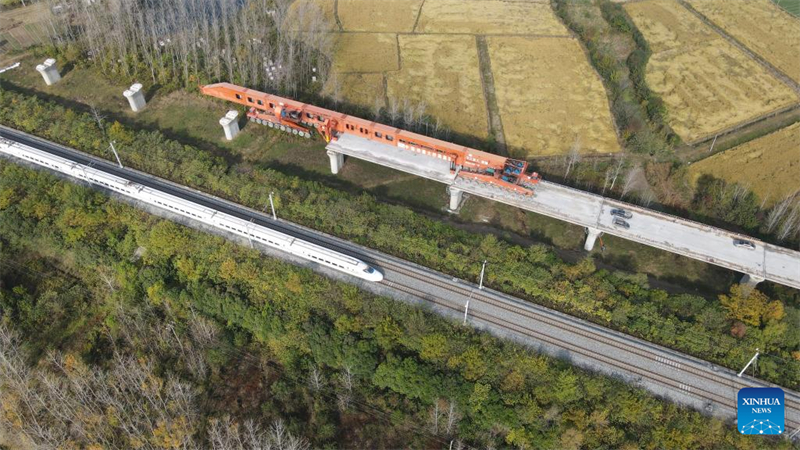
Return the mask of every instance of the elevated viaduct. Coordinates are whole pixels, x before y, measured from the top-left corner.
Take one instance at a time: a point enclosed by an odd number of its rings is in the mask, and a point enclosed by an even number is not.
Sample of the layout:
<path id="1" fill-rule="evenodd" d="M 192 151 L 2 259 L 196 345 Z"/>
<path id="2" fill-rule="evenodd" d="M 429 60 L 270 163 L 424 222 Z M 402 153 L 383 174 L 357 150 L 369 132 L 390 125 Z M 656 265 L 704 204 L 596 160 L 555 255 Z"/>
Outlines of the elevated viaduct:
<path id="1" fill-rule="evenodd" d="M 742 283 L 752 287 L 765 279 L 800 290 L 800 252 L 767 243 L 751 237 L 554 183 L 542 181 L 536 173 L 530 173 L 527 163 L 458 145 L 285 98 L 225 83 L 202 86 L 202 93 L 248 106 L 248 120 L 309 138 L 313 129 L 326 139 L 332 174 L 339 173 L 346 156 L 360 159 L 443 183 L 447 186 L 450 197 L 449 208 L 457 211 L 465 193 L 493 200 L 584 227 L 587 235 L 584 248 L 591 251 L 598 237 L 605 233 L 743 273 Z M 629 216 L 621 220 L 610 213 L 620 208 Z M 734 245 L 738 241 L 747 241 L 749 245 Z"/>

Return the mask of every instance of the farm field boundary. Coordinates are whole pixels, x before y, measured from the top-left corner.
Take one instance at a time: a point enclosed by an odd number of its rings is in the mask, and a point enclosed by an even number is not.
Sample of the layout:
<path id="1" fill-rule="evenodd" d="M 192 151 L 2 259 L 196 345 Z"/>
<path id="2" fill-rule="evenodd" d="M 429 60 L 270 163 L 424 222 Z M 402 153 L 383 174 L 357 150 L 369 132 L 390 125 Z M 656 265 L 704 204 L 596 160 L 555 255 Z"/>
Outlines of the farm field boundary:
<path id="1" fill-rule="evenodd" d="M 713 135 L 707 136 L 688 145 L 694 148 L 704 147 L 706 144 L 710 144 L 716 139 L 736 134 L 745 134 L 750 133 L 753 126 L 776 117 L 784 115 L 789 115 L 796 111 L 800 110 L 800 102 L 752 119 L 748 121 L 736 125 Z M 753 136 L 754 139 L 761 136 Z M 706 154 L 703 158 L 707 156 Z"/>
<path id="2" fill-rule="evenodd" d="M 788 13 L 796 17 L 800 18 L 800 0 L 772 0 L 776 5 Z"/>
<path id="3" fill-rule="evenodd" d="M 779 78 L 739 44 L 730 40 L 677 0 L 651 0 L 626 4 L 625 9 L 648 42 L 653 53 L 646 66 L 646 79 L 648 87 L 661 96 L 669 112 L 667 120 L 672 128 L 689 146 L 748 122 L 798 104 L 798 91 Z"/>
<path id="4" fill-rule="evenodd" d="M 502 155 L 508 155 L 506 144 L 505 136 L 496 96 L 494 80 L 489 51 L 485 36 L 476 36 L 476 40 L 477 46 L 481 77 L 488 118 L 489 132 L 496 142 L 495 150 Z"/>
<path id="5" fill-rule="evenodd" d="M 724 179 L 730 183 L 738 183 L 749 186 L 767 204 L 771 205 L 796 194 L 800 189 L 795 175 L 800 169 L 800 153 L 796 151 L 800 146 L 800 121 L 793 124 L 711 156 L 690 166 L 689 171 L 691 181 L 694 186 L 701 176 L 707 174 Z"/>
<path id="6" fill-rule="evenodd" d="M 679 3 L 704 23 L 729 42 L 748 56 L 757 62 L 769 72 L 793 90 L 800 96 L 800 85 L 792 79 L 785 73 L 763 58 L 750 49 L 711 20 L 697 10 L 684 0 L 678 0 Z"/>

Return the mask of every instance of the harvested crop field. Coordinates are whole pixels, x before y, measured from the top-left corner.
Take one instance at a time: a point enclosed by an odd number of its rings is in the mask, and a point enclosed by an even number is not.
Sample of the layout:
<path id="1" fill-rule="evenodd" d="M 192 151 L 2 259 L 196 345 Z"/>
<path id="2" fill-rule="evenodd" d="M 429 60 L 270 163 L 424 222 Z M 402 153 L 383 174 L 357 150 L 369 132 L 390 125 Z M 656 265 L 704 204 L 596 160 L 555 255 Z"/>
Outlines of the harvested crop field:
<path id="1" fill-rule="evenodd" d="M 394 32 L 412 32 L 419 13 L 423 0 L 338 0 L 338 16 L 345 31 Z"/>
<path id="2" fill-rule="evenodd" d="M 792 16 L 769 0 L 752 0 L 747 2 L 724 0 L 689 0 L 691 6 L 748 48 L 763 58 L 795 81 L 800 82 L 800 19 Z"/>
<path id="3" fill-rule="evenodd" d="M 709 45 L 699 46 L 686 52 L 664 53 L 652 56 L 648 64 L 646 79 L 651 89 L 660 95 L 669 108 L 669 122 L 673 129 L 687 142 L 693 142 L 773 111 L 797 103 L 798 99 L 794 92 L 762 67 L 726 41 L 719 39 Z"/>
<path id="4" fill-rule="evenodd" d="M 703 44 L 709 41 L 722 38 L 714 30 L 707 26 L 688 10 L 673 0 L 652 0 L 643 2 L 627 3 L 624 7 L 646 39 L 654 55 L 671 50 L 682 50 Z"/>
<path id="5" fill-rule="evenodd" d="M 748 186 L 763 199 L 767 198 L 767 205 L 771 205 L 790 194 L 800 191 L 800 122 L 757 139 L 748 142 L 700 161 L 690 166 L 689 172 L 693 183 L 703 174 L 709 174 L 716 177 Z"/>
<path id="6" fill-rule="evenodd" d="M 570 38 L 487 37 L 494 78 L 498 105 L 502 119 L 507 143 L 516 156 L 545 156 L 566 154 L 576 142 L 582 153 L 608 153 L 620 150 L 608 105 L 606 94 L 600 79 L 588 62 L 578 42 Z"/>
<path id="7" fill-rule="evenodd" d="M 286 16 L 285 22 L 289 24 L 294 28 L 301 30 L 316 29 L 327 29 L 333 31 L 338 29 L 335 19 L 335 0 L 296 0 L 290 6 Z M 312 23 L 321 19 L 324 21 L 321 28 L 320 26 Z"/>
<path id="8" fill-rule="evenodd" d="M 472 1 L 454 0 L 428 0 L 424 3 L 416 31 L 422 33 L 508 34 L 547 35 L 566 36 L 570 33 L 555 15 L 547 2 L 510 2 L 491 0 L 476 0 Z"/>
<path id="9" fill-rule="evenodd" d="M 414 105 L 425 103 L 427 113 L 439 118 L 446 126 L 457 132 L 483 137 L 487 136 L 487 115 L 480 75 L 476 40 L 473 36 L 448 35 L 399 35 L 400 51 L 402 57 L 401 70 L 388 74 L 388 97 L 402 101 L 407 99 Z"/>
<path id="10" fill-rule="evenodd" d="M 337 35 L 335 50 L 336 56 L 333 69 L 337 72 L 374 72 L 395 71 L 399 69 L 397 35 L 388 33 L 341 33 Z"/>
<path id="11" fill-rule="evenodd" d="M 385 91 L 383 80 L 384 75 L 380 73 L 335 73 L 329 77 L 323 90 L 323 94 L 346 102 L 365 107 L 372 107 L 377 100 L 382 106 L 384 102 Z"/>
<path id="12" fill-rule="evenodd" d="M 661 96 L 668 108 L 668 120 L 673 130 L 689 143 L 697 141 L 798 102 L 797 94 L 759 64 L 716 33 L 676 1 L 660 0 L 625 4 L 626 9 L 651 46 L 653 52 L 646 69 L 646 80 L 650 88 Z"/>
<path id="13" fill-rule="evenodd" d="M 47 23 L 48 11 L 47 2 L 35 3 L 5 11 L 0 14 L 0 61 L 4 54 L 12 50 L 22 50 L 35 44 L 45 44 L 50 42 Z"/>
<path id="14" fill-rule="evenodd" d="M 519 155 L 553 155 L 569 151 L 578 136 L 581 153 L 620 151 L 611 117 L 605 90 L 598 75 L 593 71 L 583 50 L 552 9 L 549 1 L 463 0 L 336 0 L 332 14 L 337 16 L 344 30 L 337 35 L 332 80 L 328 80 L 323 93 L 374 111 L 382 106 L 385 118 L 412 109 L 439 120 L 443 127 L 458 134 L 486 139 L 491 133 L 511 146 L 520 148 Z M 504 46 L 496 59 L 484 43 L 486 39 L 501 38 L 515 42 Z M 529 112 L 527 102 L 534 102 L 537 110 Z M 500 97 L 498 82 L 505 83 Z M 494 98 L 505 103 L 496 106 Z M 488 107 L 494 117 L 490 123 Z M 499 92 L 496 97 L 484 92 Z"/>

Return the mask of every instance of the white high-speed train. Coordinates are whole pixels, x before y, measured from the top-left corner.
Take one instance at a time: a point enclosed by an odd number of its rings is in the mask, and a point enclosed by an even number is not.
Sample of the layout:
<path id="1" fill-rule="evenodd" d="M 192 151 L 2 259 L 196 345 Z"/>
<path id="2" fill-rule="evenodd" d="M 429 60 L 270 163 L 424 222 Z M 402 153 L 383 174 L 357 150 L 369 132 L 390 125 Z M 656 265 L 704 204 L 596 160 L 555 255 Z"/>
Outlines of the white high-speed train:
<path id="1" fill-rule="evenodd" d="M 0 151 L 19 158 L 103 187 L 127 196 L 222 229 L 260 243 L 309 260 L 318 264 L 370 281 L 378 282 L 383 279 L 384 274 L 360 260 L 290 236 L 285 234 L 200 205 L 148 187 L 137 184 L 125 179 L 16 142 L 0 139 Z"/>

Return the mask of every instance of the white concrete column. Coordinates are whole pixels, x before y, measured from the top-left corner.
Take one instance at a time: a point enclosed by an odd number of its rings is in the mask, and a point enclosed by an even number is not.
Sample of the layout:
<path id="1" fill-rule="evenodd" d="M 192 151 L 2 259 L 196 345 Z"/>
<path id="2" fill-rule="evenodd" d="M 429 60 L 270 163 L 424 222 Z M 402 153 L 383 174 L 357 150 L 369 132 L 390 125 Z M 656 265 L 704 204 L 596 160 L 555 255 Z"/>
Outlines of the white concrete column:
<path id="1" fill-rule="evenodd" d="M 745 273 L 740 282 L 740 284 L 743 284 L 750 285 L 754 287 L 759 283 L 765 281 L 765 278 L 754 275 L 746 274 Z"/>
<path id="2" fill-rule="evenodd" d="M 330 159 L 331 169 L 332 174 L 338 174 L 342 167 L 344 163 L 344 155 L 341 153 L 329 150 L 326 152 Z"/>
<path id="3" fill-rule="evenodd" d="M 142 84 L 138 83 L 134 83 L 129 89 L 124 91 L 123 94 L 128 100 L 130 104 L 131 109 L 135 112 L 142 110 L 145 106 L 146 102 L 142 88 Z"/>
<path id="4" fill-rule="evenodd" d="M 224 117 L 219 120 L 220 125 L 222 125 L 225 135 L 226 139 L 230 141 L 234 139 L 240 130 L 238 124 L 238 111 L 230 110 Z"/>
<path id="5" fill-rule="evenodd" d="M 449 191 L 450 195 L 449 208 L 452 212 L 458 210 L 462 201 L 463 195 L 463 191 L 454 187 L 450 186 Z"/>
<path id="6" fill-rule="evenodd" d="M 740 282 L 741 288 L 741 292 L 744 297 L 748 297 L 752 291 L 756 287 L 758 283 L 765 281 L 765 278 L 754 275 L 744 274 Z"/>
<path id="7" fill-rule="evenodd" d="M 757 275 L 751 275 L 746 272 L 739 283 L 742 287 L 742 293 L 746 296 L 750 295 L 750 290 L 751 292 L 755 288 L 757 284 L 765 280 Z"/>
<path id="8" fill-rule="evenodd" d="M 593 228 L 586 227 L 587 235 L 584 247 L 585 251 L 591 251 L 597 239 L 602 233 L 601 231 Z"/>
<path id="9" fill-rule="evenodd" d="M 59 81 L 61 78 L 57 68 L 55 59 L 49 58 L 44 61 L 43 64 L 36 65 L 36 70 L 40 72 L 43 77 L 46 84 L 48 85 L 52 85 Z"/>

